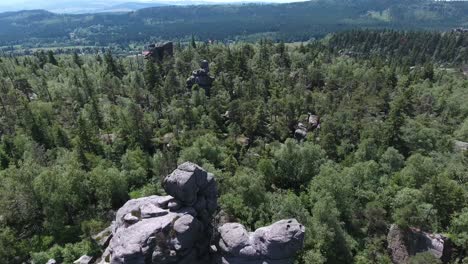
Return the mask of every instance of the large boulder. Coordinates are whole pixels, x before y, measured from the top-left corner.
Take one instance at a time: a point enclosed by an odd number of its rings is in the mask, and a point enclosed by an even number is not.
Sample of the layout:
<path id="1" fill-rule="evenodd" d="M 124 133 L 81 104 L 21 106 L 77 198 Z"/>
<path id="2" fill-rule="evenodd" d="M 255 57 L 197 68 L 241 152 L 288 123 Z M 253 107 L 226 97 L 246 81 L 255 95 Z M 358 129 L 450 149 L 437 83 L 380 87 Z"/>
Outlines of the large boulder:
<path id="1" fill-rule="evenodd" d="M 209 252 L 212 228 L 210 228 L 211 216 L 217 208 L 217 190 L 213 175 L 208 173 L 198 166 L 192 163 L 183 163 L 175 171 L 166 177 L 163 184 L 167 193 L 173 196 L 152 196 L 131 200 L 118 210 L 112 229 L 112 238 L 102 258 L 100 263 L 125 264 L 157 264 L 185 263 L 189 264 L 206 263 L 209 259 Z"/>
<path id="2" fill-rule="evenodd" d="M 217 263 L 221 264 L 241 264 L 245 263 L 254 264 L 263 264 L 268 263 L 273 264 L 286 264 L 294 262 L 294 258 L 297 252 L 302 249 L 304 241 L 304 236 L 305 228 L 294 219 L 290 219 L 277 222 L 269 226 L 260 228 L 252 232 L 248 232 L 243 225 L 236 223 L 228 223 L 218 228 L 220 238 L 217 246 L 221 256 L 217 259 Z"/>
<path id="3" fill-rule="evenodd" d="M 73 262 L 73 264 L 90 264 L 94 263 L 94 258 L 90 256 L 84 255 L 80 257 L 80 258 Z"/>
<path id="4" fill-rule="evenodd" d="M 468 142 L 466 142 L 455 140 L 454 143 L 454 149 L 457 151 L 468 151 Z"/>
<path id="5" fill-rule="evenodd" d="M 442 235 L 424 232 L 414 228 L 403 229 L 394 224 L 390 229 L 387 238 L 389 252 L 392 258 L 392 262 L 398 264 L 404 264 L 409 263 L 410 258 L 418 253 L 428 252 L 438 259 L 445 263 L 450 261 L 452 250 L 450 240 Z"/>

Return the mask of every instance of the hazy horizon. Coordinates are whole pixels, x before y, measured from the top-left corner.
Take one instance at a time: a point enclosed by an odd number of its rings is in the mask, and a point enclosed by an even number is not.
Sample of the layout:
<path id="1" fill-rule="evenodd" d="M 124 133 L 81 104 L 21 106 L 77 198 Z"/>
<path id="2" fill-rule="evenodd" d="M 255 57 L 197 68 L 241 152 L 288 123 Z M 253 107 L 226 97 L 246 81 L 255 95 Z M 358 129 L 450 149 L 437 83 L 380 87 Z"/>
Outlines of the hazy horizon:
<path id="1" fill-rule="evenodd" d="M 134 3 L 139 4 L 164 4 L 171 5 L 169 4 L 180 5 L 200 4 L 221 3 L 246 3 L 251 2 L 274 3 L 279 3 L 300 2 L 305 0 L 79 0 L 81 1 L 73 0 L 4 0 L 0 2 L 0 12 L 11 11 L 15 11 L 37 9 L 44 9 L 53 12 L 74 13 L 97 12 L 104 11 L 122 4 Z M 125 12 L 125 8 L 121 10 Z"/>

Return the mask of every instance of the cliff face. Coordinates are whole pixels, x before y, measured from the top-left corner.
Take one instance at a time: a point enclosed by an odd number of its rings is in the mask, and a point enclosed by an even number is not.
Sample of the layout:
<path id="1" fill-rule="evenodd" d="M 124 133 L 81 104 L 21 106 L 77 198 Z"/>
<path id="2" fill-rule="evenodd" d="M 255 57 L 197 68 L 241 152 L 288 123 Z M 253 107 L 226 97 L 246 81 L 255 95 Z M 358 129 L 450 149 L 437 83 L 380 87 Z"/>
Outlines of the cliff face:
<path id="1" fill-rule="evenodd" d="M 98 263 L 125 264 L 185 264 L 209 263 L 238 264 L 247 263 L 251 264 L 264 263 L 293 263 L 295 254 L 302 248 L 304 239 L 304 227 L 294 219 L 284 220 L 267 227 L 260 228 L 250 233 L 239 223 L 228 223 L 218 227 L 212 225 L 212 217 L 217 208 L 217 189 L 214 176 L 193 163 L 184 163 L 173 172 L 165 178 L 163 185 L 169 196 L 152 196 L 128 201 L 123 207 L 119 209 L 112 227 L 112 237 L 107 248 Z"/>
<path id="2" fill-rule="evenodd" d="M 452 246 L 450 240 L 446 237 L 440 234 L 434 234 L 421 231 L 413 228 L 403 229 L 394 224 L 390 228 L 387 238 L 389 252 L 392 258 L 393 263 L 398 264 L 406 264 L 410 262 L 410 257 L 417 255 L 415 254 L 428 252 L 443 263 L 447 263 L 450 261 L 452 252 Z"/>

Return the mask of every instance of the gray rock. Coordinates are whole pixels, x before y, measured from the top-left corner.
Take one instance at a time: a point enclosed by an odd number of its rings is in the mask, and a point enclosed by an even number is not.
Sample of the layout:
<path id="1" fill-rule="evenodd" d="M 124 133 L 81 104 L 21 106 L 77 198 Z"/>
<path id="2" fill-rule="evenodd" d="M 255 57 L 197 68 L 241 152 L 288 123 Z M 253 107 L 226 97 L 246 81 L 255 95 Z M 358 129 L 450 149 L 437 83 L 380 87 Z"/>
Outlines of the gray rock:
<path id="1" fill-rule="evenodd" d="M 303 128 L 299 128 L 295 130 L 294 134 L 294 138 L 299 141 L 301 141 L 305 139 L 307 135 L 307 130 Z"/>
<path id="2" fill-rule="evenodd" d="M 468 151 L 468 142 L 466 142 L 455 140 L 454 143 L 454 149 L 457 151 Z"/>
<path id="3" fill-rule="evenodd" d="M 172 57 L 174 52 L 174 47 L 173 42 L 159 42 L 161 43 L 152 44 L 148 46 L 148 50 L 142 53 L 148 59 L 158 60 L 162 60 L 166 55 Z"/>
<path id="4" fill-rule="evenodd" d="M 191 206 L 204 207 L 195 209 L 204 209 L 211 215 L 217 208 L 217 187 L 213 175 L 205 171 L 200 167 L 193 163 L 187 162 L 177 166 L 179 167 L 164 179 L 163 186 L 167 193 L 175 198 L 186 206 Z M 197 201 L 201 201 L 204 200 L 203 204 L 196 205 Z"/>
<path id="5" fill-rule="evenodd" d="M 186 84 L 188 89 L 190 89 L 196 84 L 202 88 L 205 89 L 206 94 L 209 95 L 212 84 L 214 80 L 214 78 L 209 75 L 209 65 L 208 61 L 204 60 L 200 63 L 201 68 L 192 72 L 192 75 L 187 79 Z"/>
<path id="6" fill-rule="evenodd" d="M 387 236 L 388 248 L 390 254 L 392 258 L 392 262 L 398 264 L 404 264 L 409 263 L 410 257 L 414 256 L 418 253 L 429 252 L 435 257 L 446 263 L 450 260 L 452 252 L 452 247 L 449 239 L 439 234 L 433 234 L 421 231 L 415 228 L 403 229 L 394 224 L 391 227 Z"/>
<path id="7" fill-rule="evenodd" d="M 46 264 L 57 264 L 56 260 L 54 259 L 49 259 Z"/>
<path id="8" fill-rule="evenodd" d="M 109 244 L 110 241 L 112 237 L 112 227 L 110 226 L 108 227 L 99 233 L 91 237 L 101 248 L 106 248 Z"/>
<path id="9" fill-rule="evenodd" d="M 168 194 L 173 196 L 153 196 L 130 200 L 117 211 L 112 230 L 113 236 L 99 263 L 125 264 L 186 263 L 194 264 L 199 263 L 205 263 L 209 255 L 211 237 L 211 214 L 217 209 L 217 191 L 213 175 L 208 173 L 198 166 L 192 163 L 183 163 L 174 172 L 167 176 L 164 182 L 164 186 Z"/>
<path id="10" fill-rule="evenodd" d="M 218 248 L 221 253 L 220 258 L 218 258 L 217 263 L 229 264 L 250 263 L 254 264 L 269 263 L 293 263 L 295 255 L 303 246 L 305 228 L 294 219 L 290 219 L 277 222 L 269 226 L 260 228 L 253 232 L 248 233 L 243 225 L 236 223 L 229 223 L 219 227 L 220 239 L 219 238 Z"/>
<path id="11" fill-rule="evenodd" d="M 308 122 L 310 129 L 313 129 L 318 127 L 320 123 L 320 119 L 319 116 L 315 115 L 313 115 L 310 113 L 308 113 Z"/>
<path id="12" fill-rule="evenodd" d="M 89 264 L 93 263 L 94 260 L 93 257 L 85 255 L 82 256 L 77 260 L 72 263 L 76 264 Z"/>

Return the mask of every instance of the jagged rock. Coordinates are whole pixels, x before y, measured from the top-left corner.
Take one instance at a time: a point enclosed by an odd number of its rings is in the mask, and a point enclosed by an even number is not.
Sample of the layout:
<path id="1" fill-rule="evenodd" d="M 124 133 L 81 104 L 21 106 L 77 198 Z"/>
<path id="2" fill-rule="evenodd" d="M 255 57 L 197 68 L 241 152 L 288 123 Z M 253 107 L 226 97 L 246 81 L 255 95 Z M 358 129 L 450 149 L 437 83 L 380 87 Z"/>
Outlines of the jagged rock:
<path id="1" fill-rule="evenodd" d="M 302 123 L 298 123 L 297 128 L 294 133 L 294 138 L 299 141 L 301 141 L 305 139 L 307 135 L 307 130 L 306 126 Z"/>
<path id="2" fill-rule="evenodd" d="M 92 237 L 93 240 L 102 248 L 106 248 L 109 244 L 110 241 L 112 237 L 112 227 L 110 226 L 108 227 L 99 233 L 93 236 Z"/>
<path id="3" fill-rule="evenodd" d="M 294 219 L 290 219 L 277 222 L 269 226 L 260 228 L 252 232 L 248 233 L 243 225 L 236 223 L 231 223 L 225 224 L 218 229 L 220 236 L 218 248 L 221 253 L 220 257 L 216 260 L 218 264 L 240 264 L 247 263 L 252 264 L 275 263 L 282 264 L 293 263 L 295 255 L 303 246 L 305 228 Z"/>
<path id="4" fill-rule="evenodd" d="M 146 59 L 152 59 L 161 60 L 163 59 L 165 55 L 172 56 L 173 56 L 174 51 L 173 42 L 159 42 L 161 43 L 152 44 L 148 46 L 148 50 L 144 51 L 143 54 L 144 55 Z"/>
<path id="5" fill-rule="evenodd" d="M 111 145 L 116 141 L 117 137 L 117 135 L 112 133 L 108 134 L 101 134 L 99 137 L 102 142 L 107 145 Z"/>
<path id="6" fill-rule="evenodd" d="M 456 151 L 468 151 L 468 142 L 466 142 L 455 140 L 454 143 L 454 147 Z"/>
<path id="7" fill-rule="evenodd" d="M 407 229 L 405 230 L 394 224 L 390 229 L 387 238 L 389 252 L 392 258 L 392 262 L 398 264 L 405 264 L 409 262 L 410 258 L 418 253 L 429 252 L 435 257 L 445 263 L 449 261 L 451 256 L 452 250 L 450 239 L 439 234 L 433 234 L 425 232 L 412 228 Z"/>
<path id="8" fill-rule="evenodd" d="M 54 259 L 49 259 L 46 264 L 57 264 L 56 260 Z"/>
<path id="9" fill-rule="evenodd" d="M 194 206 L 199 213 L 206 214 L 211 216 L 217 208 L 217 187 L 214 179 L 214 175 L 205 171 L 200 167 L 193 163 L 187 162 L 182 164 L 174 171 L 164 179 L 163 186 L 167 193 L 171 195 L 179 201 L 186 206 Z"/>
<path id="10" fill-rule="evenodd" d="M 183 163 L 175 171 L 166 177 L 163 184 L 166 192 L 173 196 L 153 196 L 130 200 L 117 212 L 112 231 L 113 235 L 108 247 L 102 257 L 100 263 L 127 264 L 139 263 L 144 264 L 161 263 L 165 264 L 176 263 L 206 263 L 209 256 L 209 250 L 212 228 L 210 228 L 211 216 L 217 207 L 217 189 L 213 175 L 208 173 L 198 166 L 192 163 Z"/>
<path id="11" fill-rule="evenodd" d="M 72 263 L 76 264 L 92 264 L 94 261 L 93 257 L 85 255 L 82 256 L 77 260 Z"/>
<path id="12" fill-rule="evenodd" d="M 316 115 L 312 115 L 311 113 L 308 113 L 308 122 L 310 129 L 312 129 L 319 128 L 320 126 L 320 117 Z"/>
<path id="13" fill-rule="evenodd" d="M 206 94 L 209 95 L 212 84 L 214 80 L 214 78 L 209 75 L 209 65 L 208 61 L 204 60 L 200 63 L 201 68 L 196 70 L 192 72 L 192 75 L 188 78 L 186 82 L 188 90 L 189 89 L 190 89 L 196 84 L 202 88 L 205 89 Z"/>

